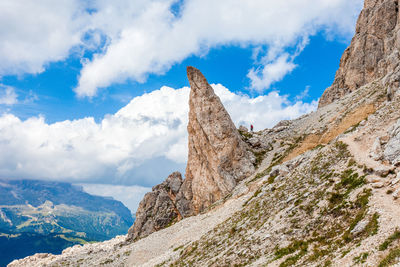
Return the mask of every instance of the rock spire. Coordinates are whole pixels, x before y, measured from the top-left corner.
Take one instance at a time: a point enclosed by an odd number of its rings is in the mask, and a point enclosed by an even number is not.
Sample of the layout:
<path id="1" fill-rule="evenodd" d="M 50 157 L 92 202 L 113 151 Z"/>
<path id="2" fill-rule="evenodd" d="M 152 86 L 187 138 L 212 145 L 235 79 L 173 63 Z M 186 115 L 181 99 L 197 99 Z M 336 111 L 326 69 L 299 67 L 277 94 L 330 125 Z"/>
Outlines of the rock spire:
<path id="1" fill-rule="evenodd" d="M 192 67 L 187 67 L 187 73 L 191 88 L 189 102 L 188 145 L 189 150 L 186 171 L 186 178 L 182 180 L 180 173 L 173 173 L 161 184 L 153 187 L 152 192 L 147 193 L 141 202 L 136 215 L 136 221 L 129 231 L 127 241 L 132 241 L 150 234 L 171 224 L 185 217 L 195 215 L 203 211 L 215 202 L 228 195 L 240 181 L 252 174 L 255 169 L 254 165 L 255 159 L 253 154 L 248 150 L 248 146 L 241 138 L 239 133 L 219 98 L 200 71 Z"/>
<path id="2" fill-rule="evenodd" d="M 191 89 L 189 101 L 189 120 L 188 127 L 189 141 L 189 148 L 188 161 L 186 169 L 186 177 L 183 187 L 187 189 L 184 193 L 186 199 L 190 200 L 194 213 L 196 214 L 202 211 L 216 201 L 222 198 L 231 192 L 238 182 L 251 174 L 254 170 L 254 166 L 252 160 L 255 157 L 247 150 L 247 146 L 242 140 L 239 133 L 219 98 L 200 71 L 193 67 L 187 67 L 187 74 L 190 84 Z"/>

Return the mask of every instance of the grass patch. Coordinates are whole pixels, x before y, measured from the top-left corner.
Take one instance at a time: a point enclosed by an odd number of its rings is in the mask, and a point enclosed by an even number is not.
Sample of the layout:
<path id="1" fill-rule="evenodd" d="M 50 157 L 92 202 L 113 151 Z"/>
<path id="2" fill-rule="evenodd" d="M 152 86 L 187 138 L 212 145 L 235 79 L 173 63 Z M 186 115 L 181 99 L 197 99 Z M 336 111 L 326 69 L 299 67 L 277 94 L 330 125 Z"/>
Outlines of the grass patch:
<path id="1" fill-rule="evenodd" d="M 343 234 L 342 239 L 345 243 L 347 243 L 353 241 L 353 237 L 351 233 L 351 232 L 355 227 L 365 216 L 367 212 L 368 208 L 369 197 L 371 196 L 371 189 L 367 189 L 358 195 L 356 200 L 354 204 L 354 207 L 359 209 L 355 217 L 350 224 L 350 226 L 348 230 Z M 373 224 L 370 226 L 372 231 L 374 231 Z"/>
<path id="2" fill-rule="evenodd" d="M 282 248 L 277 247 L 275 250 L 274 254 L 275 256 L 275 260 L 279 259 L 287 255 L 293 254 L 295 252 L 299 250 L 302 251 L 307 251 L 308 247 L 308 242 L 303 241 L 295 240 L 289 246 Z"/>
<path id="3" fill-rule="evenodd" d="M 347 130 L 343 133 L 345 134 L 350 133 L 354 131 L 358 128 L 360 123 L 358 123 L 352 126 Z"/>
<path id="4" fill-rule="evenodd" d="M 258 168 L 260 164 L 261 164 L 264 159 L 267 152 L 266 150 L 261 150 L 263 151 L 252 151 L 256 159 L 253 165 L 254 165 L 255 168 Z"/>
<path id="5" fill-rule="evenodd" d="M 365 229 L 365 234 L 366 232 L 368 236 L 371 236 L 377 234 L 379 228 L 379 224 L 378 221 L 379 215 L 378 213 L 374 213 L 372 217 L 367 225 Z"/>
<path id="6" fill-rule="evenodd" d="M 358 173 L 354 173 L 354 170 L 350 169 L 346 169 L 341 175 L 341 179 L 340 183 L 338 185 L 337 184 L 335 189 L 347 188 L 346 195 L 347 195 L 353 190 L 362 185 L 365 184 L 365 176 L 363 176 L 359 177 Z"/>
<path id="7" fill-rule="evenodd" d="M 378 249 L 380 250 L 378 251 L 383 251 L 387 249 L 393 242 L 399 239 L 400 239 L 400 232 L 397 228 L 394 233 L 387 238 L 383 243 L 379 245 Z"/>
<path id="8" fill-rule="evenodd" d="M 246 201 L 243 205 L 244 206 L 246 206 L 252 199 L 256 197 L 262 192 L 262 188 L 259 188 L 253 195 L 253 196 Z"/>
<path id="9" fill-rule="evenodd" d="M 183 248 L 185 246 L 182 245 L 180 246 L 179 246 L 173 249 L 174 252 L 179 250 Z"/>
<path id="10" fill-rule="evenodd" d="M 267 182 L 269 183 L 267 184 L 271 184 L 274 183 L 276 176 L 269 176 Z"/>
<path id="11" fill-rule="evenodd" d="M 241 135 L 243 140 L 246 141 L 247 141 L 251 138 L 254 137 L 252 136 L 254 135 L 249 132 L 238 130 L 240 135 Z"/>
<path id="12" fill-rule="evenodd" d="M 367 252 L 363 252 L 365 253 L 362 253 L 358 256 L 353 258 L 353 262 L 356 264 L 360 264 L 365 263 L 369 255 L 369 253 Z"/>
<path id="13" fill-rule="evenodd" d="M 378 267 L 385 267 L 390 266 L 396 263 L 398 258 L 400 257 L 400 247 L 398 247 L 396 248 L 391 250 L 387 256 L 379 263 Z"/>
<path id="14" fill-rule="evenodd" d="M 307 254 L 307 248 L 303 248 L 305 249 L 301 249 L 300 252 L 293 256 L 289 257 L 283 262 L 278 266 L 282 267 L 286 267 L 295 265 L 299 259 L 300 259 L 305 255 Z"/>
<path id="15" fill-rule="evenodd" d="M 325 147 L 325 145 L 321 144 L 319 144 L 312 149 L 312 150 L 316 150 L 321 149 Z"/>

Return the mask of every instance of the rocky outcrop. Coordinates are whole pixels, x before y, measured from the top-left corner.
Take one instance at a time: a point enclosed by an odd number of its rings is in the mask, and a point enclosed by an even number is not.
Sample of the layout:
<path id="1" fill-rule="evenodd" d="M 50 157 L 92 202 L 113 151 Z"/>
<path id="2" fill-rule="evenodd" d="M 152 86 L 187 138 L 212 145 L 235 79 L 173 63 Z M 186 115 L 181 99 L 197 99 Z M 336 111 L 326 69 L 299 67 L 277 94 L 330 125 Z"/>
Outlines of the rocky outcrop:
<path id="1" fill-rule="evenodd" d="M 171 224 L 176 221 L 180 220 L 182 217 L 176 206 L 176 197 L 182 185 L 182 175 L 178 172 L 174 172 L 162 183 L 152 188 L 152 192 L 147 193 L 139 205 L 136 215 L 136 219 L 134 225 L 129 229 L 127 241 L 132 241 L 146 236 Z"/>
<path id="2" fill-rule="evenodd" d="M 189 141 L 189 151 L 186 172 L 186 178 L 183 182 L 181 174 L 177 172 L 172 174 L 161 184 L 153 187 L 152 192 L 146 194 L 139 206 L 136 216 L 136 221 L 129 231 L 127 241 L 131 241 L 146 236 L 175 222 L 182 218 L 198 214 L 215 202 L 229 194 L 241 180 L 253 173 L 255 169 L 254 165 L 255 159 L 253 154 L 248 151 L 248 147 L 241 138 L 239 133 L 221 102 L 219 98 L 200 71 L 192 67 L 188 67 L 188 76 L 191 87 L 189 103 L 190 110 L 188 127 Z"/>
<path id="3" fill-rule="evenodd" d="M 238 132 L 227 111 L 226 111 L 219 98 L 200 71 L 192 67 L 187 67 L 187 73 L 191 88 L 189 103 L 189 121 L 188 125 L 189 141 L 189 148 L 188 161 L 186 171 L 186 177 L 183 185 L 182 198 L 190 201 L 191 209 L 195 215 L 202 211 L 218 200 L 229 194 L 240 181 L 254 172 L 254 156 L 248 151 L 248 147 L 242 140 Z"/>
<path id="4" fill-rule="evenodd" d="M 393 91 L 399 87 L 400 71 L 400 58 L 399 54 L 400 42 L 399 9 L 398 0 L 366 0 L 364 6 L 357 23 L 355 36 L 352 40 L 351 44 L 345 51 L 341 59 L 340 66 L 332 86 L 327 89 L 322 96 L 319 103 L 319 107 L 324 106 L 334 101 L 366 84 L 371 82 L 379 78 L 385 77 L 384 81 L 388 94 L 388 98 L 392 97 Z"/>
<path id="5" fill-rule="evenodd" d="M 400 165 L 400 120 L 398 120 L 389 130 L 389 136 L 390 138 L 384 149 L 383 153 L 386 160 L 387 160 L 394 165 Z"/>

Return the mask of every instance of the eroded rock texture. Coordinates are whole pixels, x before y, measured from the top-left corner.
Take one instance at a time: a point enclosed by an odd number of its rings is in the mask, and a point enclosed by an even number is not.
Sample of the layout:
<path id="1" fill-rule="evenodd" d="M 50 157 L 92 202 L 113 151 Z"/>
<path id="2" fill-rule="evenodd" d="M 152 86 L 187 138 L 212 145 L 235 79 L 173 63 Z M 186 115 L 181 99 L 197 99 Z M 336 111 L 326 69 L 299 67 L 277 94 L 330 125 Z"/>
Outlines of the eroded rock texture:
<path id="1" fill-rule="evenodd" d="M 324 106 L 334 101 L 368 83 L 380 78 L 387 76 L 385 86 L 388 86 L 388 95 L 393 90 L 399 86 L 400 72 L 400 64 L 399 50 L 400 46 L 399 7 L 398 0 L 366 0 L 362 11 L 358 19 L 355 36 L 353 38 L 351 44 L 345 51 L 341 59 L 340 66 L 332 86 L 327 89 L 322 96 L 319 103 L 319 107 Z"/>
<path id="2" fill-rule="evenodd" d="M 218 200 L 229 194 L 237 184 L 240 181 L 254 172 L 254 156 L 247 150 L 247 146 L 242 140 L 228 113 L 225 109 L 219 98 L 200 71 L 192 67 L 187 67 L 187 73 L 191 88 L 189 103 L 190 110 L 189 115 L 188 131 L 189 135 L 189 149 L 188 160 L 185 179 L 182 192 L 187 200 L 189 200 L 195 215 L 202 211 Z"/>
<path id="3" fill-rule="evenodd" d="M 144 237 L 156 231 L 161 229 L 182 218 L 175 204 L 176 197 L 182 185 L 182 175 L 178 172 L 174 172 L 162 183 L 152 188 L 152 192 L 147 193 L 139 205 L 136 215 L 136 219 L 134 225 L 129 229 L 127 241 L 132 241 L 138 238 Z"/>
<path id="4" fill-rule="evenodd" d="M 188 127 L 189 145 L 188 161 L 186 171 L 186 177 L 183 182 L 180 173 L 174 173 L 168 177 L 166 181 L 154 187 L 152 192 L 146 194 L 139 206 L 136 216 L 136 221 L 129 231 L 127 241 L 131 241 L 148 235 L 171 224 L 181 218 L 198 214 L 217 201 L 228 195 L 235 187 L 237 183 L 252 174 L 255 170 L 254 165 L 255 159 L 253 154 L 248 149 L 247 144 L 242 141 L 239 133 L 221 102 L 219 98 L 200 71 L 192 67 L 188 67 L 188 76 L 191 87 L 189 103 L 190 110 Z"/>
<path id="5" fill-rule="evenodd" d="M 239 133 L 221 102 L 221 101 L 200 71 L 192 67 L 188 67 L 187 72 L 191 89 L 189 101 L 189 121 L 188 125 L 189 141 L 189 152 L 186 170 L 186 178 L 183 182 L 180 173 L 173 173 L 161 184 L 154 187 L 152 192 L 146 194 L 144 198 L 140 203 L 136 215 L 136 221 L 129 231 L 127 241 L 131 241 L 148 235 L 171 224 L 181 218 L 198 214 L 215 202 L 229 194 L 235 187 L 237 183 L 253 173 L 255 159 L 253 154 L 248 149 L 248 145 L 241 140 Z"/>

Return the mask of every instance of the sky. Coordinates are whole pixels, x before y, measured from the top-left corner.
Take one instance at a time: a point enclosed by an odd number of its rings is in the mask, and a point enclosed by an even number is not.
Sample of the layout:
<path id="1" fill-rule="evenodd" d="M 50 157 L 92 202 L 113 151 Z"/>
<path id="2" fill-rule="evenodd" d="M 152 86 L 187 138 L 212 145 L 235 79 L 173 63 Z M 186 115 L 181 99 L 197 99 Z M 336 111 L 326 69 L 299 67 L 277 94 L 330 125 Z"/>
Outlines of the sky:
<path id="1" fill-rule="evenodd" d="M 282 119 L 293 119 L 316 109 L 319 97 L 333 81 L 342 53 L 349 44 L 354 33 L 356 20 L 363 4 L 363 0 L 218 0 L 96 0 L 1 0 L 0 5 L 0 149 L 0 179 L 34 179 L 71 182 L 82 185 L 88 193 L 111 196 L 121 201 L 134 212 L 144 194 L 174 171 L 184 172 L 187 156 L 187 122 L 189 86 L 186 76 L 186 66 L 194 66 L 201 70 L 215 90 L 237 126 L 253 124 L 256 130 L 271 128 Z"/>

